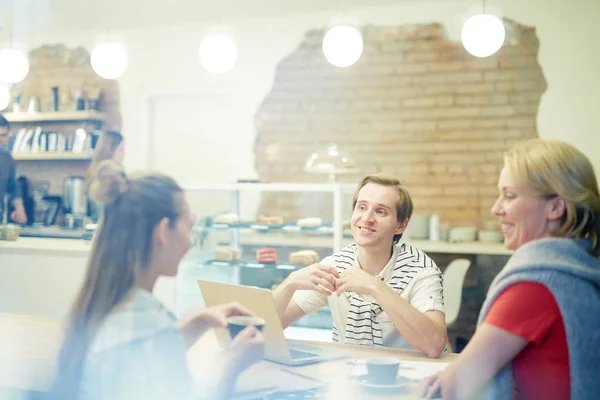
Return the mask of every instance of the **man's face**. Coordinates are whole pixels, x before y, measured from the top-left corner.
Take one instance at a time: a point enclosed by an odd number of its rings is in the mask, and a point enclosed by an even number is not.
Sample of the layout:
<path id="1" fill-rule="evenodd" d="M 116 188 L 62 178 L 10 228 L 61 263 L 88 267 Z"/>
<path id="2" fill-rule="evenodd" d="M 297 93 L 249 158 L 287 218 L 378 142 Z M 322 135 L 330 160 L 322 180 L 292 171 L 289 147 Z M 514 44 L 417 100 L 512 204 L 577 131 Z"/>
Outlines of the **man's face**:
<path id="1" fill-rule="evenodd" d="M 392 244 L 394 235 L 402 233 L 406 227 L 407 222 L 397 222 L 397 214 L 396 205 L 399 200 L 399 192 L 393 187 L 381 185 L 374 183 L 367 183 L 359 192 L 353 214 L 351 218 L 351 228 L 354 239 L 359 246 L 377 248 L 389 248 Z"/>
<path id="2" fill-rule="evenodd" d="M 8 140 L 9 132 L 7 127 L 0 127 L 0 149 L 8 144 Z"/>

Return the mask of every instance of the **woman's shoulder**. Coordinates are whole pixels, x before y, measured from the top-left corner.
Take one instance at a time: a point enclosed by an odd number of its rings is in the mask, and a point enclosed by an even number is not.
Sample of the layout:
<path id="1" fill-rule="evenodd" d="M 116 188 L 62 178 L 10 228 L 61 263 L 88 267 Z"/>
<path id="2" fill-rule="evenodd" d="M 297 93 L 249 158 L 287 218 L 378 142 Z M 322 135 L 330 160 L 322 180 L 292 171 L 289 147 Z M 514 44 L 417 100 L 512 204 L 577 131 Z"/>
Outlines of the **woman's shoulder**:
<path id="1" fill-rule="evenodd" d="M 116 306 L 106 318 L 102 324 L 94 339 L 93 344 L 90 349 L 91 354 L 108 350 L 119 346 L 128 345 L 171 331 L 174 335 L 181 335 L 176 325 L 176 317 L 149 292 L 142 290 L 138 290 L 130 296 L 127 300 Z"/>
<path id="2" fill-rule="evenodd" d="M 600 260 L 591 255 L 587 250 L 591 242 L 584 238 L 579 239 L 552 237 L 547 237 L 528 242 L 517 249 L 511 257 L 509 261 L 510 265 L 518 266 L 532 264 L 539 265 L 541 264 L 558 265 L 567 263 L 571 265 L 582 263 L 593 264 L 599 264 Z"/>

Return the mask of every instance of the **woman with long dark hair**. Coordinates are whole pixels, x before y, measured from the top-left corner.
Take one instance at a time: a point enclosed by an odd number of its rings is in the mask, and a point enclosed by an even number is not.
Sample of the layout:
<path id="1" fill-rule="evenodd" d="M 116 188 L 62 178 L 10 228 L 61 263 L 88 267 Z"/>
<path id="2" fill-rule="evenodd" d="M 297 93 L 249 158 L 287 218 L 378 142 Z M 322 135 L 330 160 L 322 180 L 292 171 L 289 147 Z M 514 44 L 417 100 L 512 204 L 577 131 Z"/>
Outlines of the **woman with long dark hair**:
<path id="1" fill-rule="evenodd" d="M 179 263 L 192 244 L 190 239 L 193 217 L 183 191 L 173 179 L 159 174 L 127 177 L 115 162 L 108 160 L 99 164 L 90 180 L 89 193 L 92 199 L 106 208 L 96 234 L 83 284 L 73 304 L 59 358 L 58 373 L 52 393 L 59 399 L 184 399 L 192 396 L 192 380 L 186 366 L 186 350 L 211 327 L 226 327 L 226 317 L 233 315 L 250 315 L 248 311 L 239 305 L 231 304 L 208 309 L 181 323 L 151 294 L 158 276 L 176 276 Z M 225 356 L 225 372 L 210 398 L 227 398 L 238 374 L 248 366 L 263 356 L 263 342 L 261 334 L 254 328 L 248 328 L 235 338 Z"/>

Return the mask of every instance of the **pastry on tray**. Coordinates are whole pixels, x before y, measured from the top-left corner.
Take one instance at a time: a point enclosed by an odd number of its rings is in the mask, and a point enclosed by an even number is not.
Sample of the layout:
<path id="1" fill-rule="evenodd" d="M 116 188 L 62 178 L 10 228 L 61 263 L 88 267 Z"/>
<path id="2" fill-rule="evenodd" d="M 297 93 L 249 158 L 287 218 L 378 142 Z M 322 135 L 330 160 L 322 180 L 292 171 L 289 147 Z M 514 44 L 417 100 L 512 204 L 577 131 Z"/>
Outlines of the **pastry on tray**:
<path id="1" fill-rule="evenodd" d="M 218 224 L 235 224 L 239 222 L 239 218 L 238 214 L 234 213 L 225 213 L 227 214 L 222 214 L 218 215 L 214 218 L 213 223 Z"/>
<path id="2" fill-rule="evenodd" d="M 296 225 L 300 227 L 317 227 L 322 225 L 322 221 L 321 218 L 315 217 L 307 217 L 309 218 L 304 218 L 298 219 Z"/>
<path id="3" fill-rule="evenodd" d="M 292 252 L 290 255 L 289 260 L 290 264 L 308 266 L 319 262 L 319 256 L 317 252 L 313 250 L 300 250 L 302 251 Z"/>
<path id="4" fill-rule="evenodd" d="M 215 260 L 222 261 L 231 261 L 240 260 L 241 254 L 239 249 L 231 247 L 217 247 L 215 250 Z"/>
<path id="5" fill-rule="evenodd" d="M 284 221 L 283 217 L 279 216 L 260 216 L 255 219 L 255 224 L 264 225 L 283 225 Z"/>
<path id="6" fill-rule="evenodd" d="M 273 264 L 277 263 L 277 254 L 275 249 L 273 248 L 261 248 L 257 250 L 256 255 L 256 260 L 258 263 L 267 264 Z"/>

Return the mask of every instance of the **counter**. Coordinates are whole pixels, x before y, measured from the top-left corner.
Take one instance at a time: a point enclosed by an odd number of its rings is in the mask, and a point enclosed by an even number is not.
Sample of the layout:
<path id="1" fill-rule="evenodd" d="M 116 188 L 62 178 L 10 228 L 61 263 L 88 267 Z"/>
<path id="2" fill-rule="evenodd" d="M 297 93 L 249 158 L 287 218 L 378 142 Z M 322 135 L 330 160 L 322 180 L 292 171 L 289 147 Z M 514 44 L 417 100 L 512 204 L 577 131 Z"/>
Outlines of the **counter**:
<path id="1" fill-rule="evenodd" d="M 0 241 L 0 255 L 7 251 L 21 251 L 46 252 L 87 254 L 91 247 L 90 242 L 81 240 L 50 238 L 20 237 L 16 242 Z M 502 243 L 490 243 L 474 242 L 454 243 L 424 240 L 409 240 L 408 243 L 428 253 L 459 254 L 488 255 L 511 255 L 512 251 L 506 249 Z M 331 247 L 331 239 L 326 237 L 302 237 L 272 234 L 268 235 L 242 235 L 239 242 L 244 245 L 324 247 Z M 352 240 L 347 240 L 347 245 Z"/>
<path id="2" fill-rule="evenodd" d="M 26 237 L 21 237 L 16 241 L 0 241 L 0 257 L 6 254 L 26 253 L 27 254 L 48 254 L 72 256 L 87 256 L 91 248 L 91 242 L 88 241 L 68 239 L 52 238 Z"/>
<path id="3" fill-rule="evenodd" d="M 0 241 L 0 313 L 15 313 L 48 317 L 62 317 L 67 313 L 71 303 L 83 281 L 91 245 L 89 241 L 66 239 L 21 237 L 16 241 Z M 177 313 L 183 312 L 186 305 L 195 302 L 200 294 L 193 283 L 195 279 L 211 279 L 205 275 L 211 273 L 205 268 L 189 270 L 188 274 L 181 268 L 178 278 L 160 278 L 153 293 L 164 303 Z M 453 254 L 480 256 L 507 256 L 512 253 L 505 249 L 502 244 L 471 243 L 451 243 L 414 240 L 408 242 L 428 253 Z M 272 234 L 268 235 L 258 235 L 241 235 L 240 240 L 242 245 L 318 247 L 326 248 L 331 246 L 331 239 L 327 237 L 301 237 Z M 193 294 L 189 301 L 185 290 L 186 282 Z M 228 270 L 220 273 L 229 275 L 233 274 Z M 490 279 L 497 270 L 490 270 Z M 254 271 L 245 271 L 255 277 Z"/>

